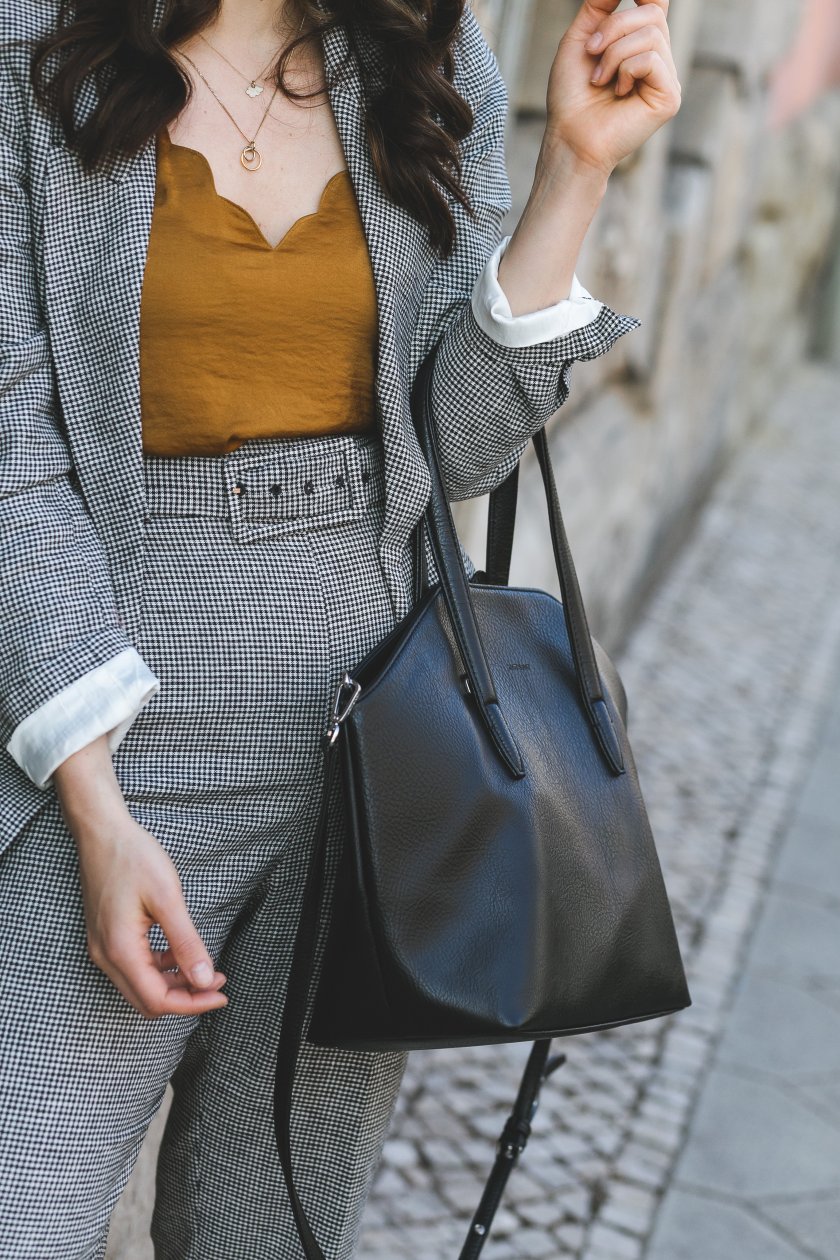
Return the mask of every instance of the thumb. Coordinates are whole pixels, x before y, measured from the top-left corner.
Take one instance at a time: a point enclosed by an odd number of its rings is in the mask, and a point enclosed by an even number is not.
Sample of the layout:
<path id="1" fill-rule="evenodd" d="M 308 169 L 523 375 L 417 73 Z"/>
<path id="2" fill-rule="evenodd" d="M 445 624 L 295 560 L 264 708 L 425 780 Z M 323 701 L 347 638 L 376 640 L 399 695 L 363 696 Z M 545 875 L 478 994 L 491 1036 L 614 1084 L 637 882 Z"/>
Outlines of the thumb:
<path id="1" fill-rule="evenodd" d="M 205 988 L 212 984 L 215 972 L 213 962 L 203 942 L 190 917 L 181 893 L 159 908 L 158 922 L 166 936 L 175 961 L 180 970 L 196 987 Z"/>

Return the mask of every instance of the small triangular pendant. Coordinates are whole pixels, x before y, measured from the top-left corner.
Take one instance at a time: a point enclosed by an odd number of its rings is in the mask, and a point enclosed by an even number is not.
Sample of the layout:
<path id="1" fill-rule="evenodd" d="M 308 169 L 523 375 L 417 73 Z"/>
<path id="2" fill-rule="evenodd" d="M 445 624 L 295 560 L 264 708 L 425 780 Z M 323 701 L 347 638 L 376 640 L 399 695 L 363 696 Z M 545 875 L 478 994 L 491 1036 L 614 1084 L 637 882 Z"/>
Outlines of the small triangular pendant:
<path id="1" fill-rule="evenodd" d="M 246 93 L 251 97 L 256 97 L 262 94 L 264 90 L 263 86 L 259 85 L 252 81 L 245 89 Z"/>

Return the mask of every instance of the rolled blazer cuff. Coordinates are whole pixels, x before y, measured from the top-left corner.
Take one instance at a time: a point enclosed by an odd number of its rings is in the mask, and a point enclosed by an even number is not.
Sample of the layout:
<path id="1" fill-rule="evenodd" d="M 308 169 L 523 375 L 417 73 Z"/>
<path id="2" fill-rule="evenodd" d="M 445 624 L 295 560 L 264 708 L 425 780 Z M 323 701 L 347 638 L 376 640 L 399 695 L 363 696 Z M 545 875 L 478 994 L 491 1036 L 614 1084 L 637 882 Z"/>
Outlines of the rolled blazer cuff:
<path id="1" fill-rule="evenodd" d="M 524 347 L 564 336 L 594 321 L 600 313 L 603 303 L 596 299 L 583 287 L 575 273 L 573 277 L 568 298 L 548 307 L 513 316 L 508 299 L 499 282 L 498 273 L 500 262 L 512 237 L 505 236 L 492 253 L 478 277 L 471 296 L 473 313 L 478 324 L 492 340 L 510 347 Z"/>
<path id="2" fill-rule="evenodd" d="M 467 302 L 460 318 L 454 322 L 441 341 L 432 381 L 432 394 L 444 479 L 450 499 L 462 499 L 485 493 L 500 482 L 521 455 L 526 443 L 568 399 L 573 363 L 604 355 L 621 336 L 641 325 L 639 319 L 619 314 L 604 303 L 594 320 L 560 336 L 525 346 L 503 345 L 489 336 L 478 322 L 471 302 Z"/>
<path id="3" fill-rule="evenodd" d="M 133 647 L 127 648 L 116 656 L 84 674 L 43 703 L 16 726 L 7 747 L 9 753 L 37 787 L 46 788 L 50 784 L 53 772 L 65 759 L 101 735 L 107 733 L 109 752 L 114 753 L 142 708 L 160 688 L 159 681 Z"/>

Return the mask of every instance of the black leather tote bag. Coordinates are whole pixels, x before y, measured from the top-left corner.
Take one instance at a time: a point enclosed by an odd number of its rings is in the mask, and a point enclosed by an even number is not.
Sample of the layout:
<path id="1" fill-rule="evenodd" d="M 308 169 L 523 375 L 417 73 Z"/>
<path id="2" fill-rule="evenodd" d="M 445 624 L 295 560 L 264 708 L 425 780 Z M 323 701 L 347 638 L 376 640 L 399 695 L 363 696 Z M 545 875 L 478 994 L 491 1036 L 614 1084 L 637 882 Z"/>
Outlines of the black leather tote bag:
<path id="1" fill-rule="evenodd" d="M 515 475 L 491 497 L 487 572 L 468 580 L 442 481 L 430 400 L 435 347 L 419 369 L 412 396 L 413 419 L 431 473 L 432 491 L 416 540 L 417 601 L 392 632 L 346 674 L 336 694 L 333 719 L 324 736 L 325 778 L 319 839 L 313 848 L 277 1056 L 275 1123 L 281 1161 L 307 1260 L 323 1258 L 294 1189 L 289 1127 L 295 1064 L 307 1013 L 310 1042 L 352 1049 L 413 1049 L 534 1040 L 547 1049 L 549 1039 L 663 1016 L 691 1005 L 673 919 L 625 728 L 625 695 L 615 668 L 589 631 L 563 524 L 544 432 L 534 438 L 548 503 L 550 531 L 562 596 L 506 586 L 516 495 Z M 338 872 L 317 990 L 309 993 L 319 916 L 328 802 L 337 770 L 347 838 Z M 422 532 L 426 531 L 439 581 L 429 585 Z"/>

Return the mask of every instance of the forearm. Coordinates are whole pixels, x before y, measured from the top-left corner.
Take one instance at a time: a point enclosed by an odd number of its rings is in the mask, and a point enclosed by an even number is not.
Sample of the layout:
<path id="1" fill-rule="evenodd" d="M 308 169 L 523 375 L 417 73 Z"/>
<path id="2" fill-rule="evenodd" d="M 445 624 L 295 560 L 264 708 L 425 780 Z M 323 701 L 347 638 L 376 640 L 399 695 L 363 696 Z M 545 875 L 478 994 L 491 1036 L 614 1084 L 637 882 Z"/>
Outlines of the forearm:
<path id="1" fill-rule="evenodd" d="M 65 821 L 72 835 L 78 841 L 82 835 L 95 835 L 101 830 L 107 832 L 116 815 L 123 815 L 126 811 L 125 801 L 114 770 L 106 735 L 101 735 L 63 761 L 54 772 L 54 783 Z"/>
<path id="2" fill-rule="evenodd" d="M 527 203 L 499 265 L 498 277 L 514 316 L 552 306 L 568 297 L 582 244 L 606 190 L 608 175 L 601 169 L 581 162 L 558 143 L 544 140 L 537 162 L 533 184 Z"/>

